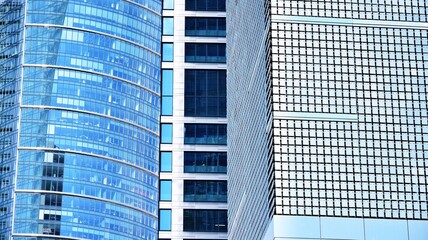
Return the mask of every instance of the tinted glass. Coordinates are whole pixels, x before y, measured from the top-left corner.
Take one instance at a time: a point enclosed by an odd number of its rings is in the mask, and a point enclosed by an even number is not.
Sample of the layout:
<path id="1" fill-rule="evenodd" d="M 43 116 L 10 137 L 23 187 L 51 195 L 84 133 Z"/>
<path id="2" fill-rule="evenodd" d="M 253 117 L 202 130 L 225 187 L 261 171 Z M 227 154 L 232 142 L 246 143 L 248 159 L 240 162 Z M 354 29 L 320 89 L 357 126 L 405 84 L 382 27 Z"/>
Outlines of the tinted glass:
<path id="1" fill-rule="evenodd" d="M 205 36 L 222 37 L 226 37 L 226 18 L 208 17 L 186 17 L 185 22 L 185 36 Z"/>
<path id="2" fill-rule="evenodd" d="M 160 155 L 160 171 L 163 172 L 171 172 L 172 170 L 172 152 L 161 152 Z"/>
<path id="3" fill-rule="evenodd" d="M 163 9 L 170 10 L 174 9 L 174 0 L 163 0 Z"/>
<path id="4" fill-rule="evenodd" d="M 184 144 L 189 144 L 212 145 L 227 145 L 226 127 L 227 128 L 226 124 L 185 124 Z"/>
<path id="5" fill-rule="evenodd" d="M 184 152 L 184 172 L 189 173 L 195 172 L 196 173 L 227 173 L 227 152 Z"/>
<path id="6" fill-rule="evenodd" d="M 226 11 L 226 4 L 225 0 L 186 0 L 185 3 L 185 9 L 189 11 L 222 11 L 222 12 Z"/>
<path id="7" fill-rule="evenodd" d="M 169 116 L 173 114 L 173 70 L 169 69 L 165 69 L 167 70 L 162 70 L 162 98 L 161 111 L 162 115 L 167 115 Z"/>
<path id="8" fill-rule="evenodd" d="M 161 180 L 160 183 L 160 200 L 163 201 L 171 201 L 172 197 L 172 181 L 170 180 Z"/>
<path id="9" fill-rule="evenodd" d="M 162 61 L 165 61 L 170 62 L 174 60 L 174 48 L 173 43 L 163 43 L 162 46 Z"/>
<path id="10" fill-rule="evenodd" d="M 225 43 L 185 43 L 185 62 L 198 62 L 205 63 L 203 62 L 212 63 L 226 63 L 226 47 Z"/>
<path id="11" fill-rule="evenodd" d="M 184 209 L 184 222 L 183 229 L 184 231 L 199 232 L 227 232 L 227 210 L 188 210 Z"/>
<path id="12" fill-rule="evenodd" d="M 217 117 L 226 117 L 226 70 L 185 70 L 185 116 Z"/>
<path id="13" fill-rule="evenodd" d="M 171 210 L 169 209 L 161 209 L 159 215 L 159 230 L 164 231 L 170 231 L 171 229 Z"/>
<path id="14" fill-rule="evenodd" d="M 172 143 L 172 124 L 168 124 L 164 123 L 166 124 L 161 124 L 161 143 L 168 143 L 166 144 Z"/>
<path id="15" fill-rule="evenodd" d="M 211 180 L 203 181 L 196 181 L 184 180 L 184 201 L 187 202 L 227 202 L 227 181 L 215 181 Z"/>
<path id="16" fill-rule="evenodd" d="M 172 17 L 164 17 L 163 20 L 163 35 L 173 35 L 174 33 L 174 18 Z"/>

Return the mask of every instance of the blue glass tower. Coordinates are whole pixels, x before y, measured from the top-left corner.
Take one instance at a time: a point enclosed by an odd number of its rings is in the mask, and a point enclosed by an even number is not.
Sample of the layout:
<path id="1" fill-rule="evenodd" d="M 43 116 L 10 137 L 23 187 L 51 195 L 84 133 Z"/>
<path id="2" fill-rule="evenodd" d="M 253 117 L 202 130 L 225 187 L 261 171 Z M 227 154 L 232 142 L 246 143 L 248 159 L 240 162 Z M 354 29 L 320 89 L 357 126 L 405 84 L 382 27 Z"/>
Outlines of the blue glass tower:
<path id="1" fill-rule="evenodd" d="M 55 237 L 65 239 L 157 239 L 158 165 L 160 98 L 160 80 L 161 0 L 6 0 L 0 2 L 0 220 L 0 239 L 42 239 Z"/>

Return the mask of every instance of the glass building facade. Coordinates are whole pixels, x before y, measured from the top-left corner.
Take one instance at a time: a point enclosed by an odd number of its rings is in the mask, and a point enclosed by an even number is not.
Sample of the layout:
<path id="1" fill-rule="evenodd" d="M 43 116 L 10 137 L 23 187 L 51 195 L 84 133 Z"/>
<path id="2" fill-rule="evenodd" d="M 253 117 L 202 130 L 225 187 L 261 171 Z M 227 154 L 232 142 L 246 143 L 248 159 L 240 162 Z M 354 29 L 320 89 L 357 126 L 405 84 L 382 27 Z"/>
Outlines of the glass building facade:
<path id="1" fill-rule="evenodd" d="M 229 217 L 229 239 L 390 239 L 423 240 L 428 236 L 427 181 L 428 160 L 427 103 L 427 10 L 426 1 L 371 0 L 343 1 L 296 1 L 279 0 L 275 1 L 228 1 L 228 37 L 228 99 Z"/>
<path id="2" fill-rule="evenodd" d="M 162 95 L 160 163 L 160 197 L 159 240 L 181 240 L 200 239 L 223 240 L 227 239 L 227 155 L 226 82 L 226 25 L 225 0 L 164 0 L 163 4 L 162 69 Z"/>
<path id="3" fill-rule="evenodd" d="M 161 0 L 89 0 L 85 1 L 71 0 L 5 0 L 0 2 L 0 182 L 0 239 L 157 239 L 159 190 L 158 183 L 159 150 L 161 35 Z"/>

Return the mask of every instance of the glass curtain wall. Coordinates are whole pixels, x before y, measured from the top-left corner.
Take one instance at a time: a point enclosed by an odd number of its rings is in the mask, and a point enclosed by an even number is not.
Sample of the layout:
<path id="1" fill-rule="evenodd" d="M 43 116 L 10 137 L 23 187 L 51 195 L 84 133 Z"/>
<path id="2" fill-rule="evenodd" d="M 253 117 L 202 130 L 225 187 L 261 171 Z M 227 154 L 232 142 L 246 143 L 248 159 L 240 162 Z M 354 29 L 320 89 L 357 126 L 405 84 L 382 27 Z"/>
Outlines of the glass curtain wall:
<path id="1" fill-rule="evenodd" d="M 56 236 L 85 239 L 157 239 L 158 197 L 158 160 L 160 100 L 161 0 L 28 0 L 21 2 L 21 25 L 17 28 L 22 45 L 19 51 L 20 60 L 10 65 L 20 68 L 15 74 L 22 73 L 11 91 L 20 91 L 20 96 L 11 101 L 12 107 L 2 106 L 1 112 L 17 110 L 13 106 L 19 106 L 19 112 L 10 114 L 19 127 L 19 132 L 12 127 L 11 133 L 17 156 L 2 151 L 1 170 L 5 167 L 4 161 L 13 163 L 5 168 L 17 173 L 15 183 L 10 176 L 8 184 L 13 186 L 0 205 L 7 208 L 6 213 L 14 213 L 14 219 L 6 215 L 5 231 L 0 228 L 6 239 L 10 236 L 12 221 L 14 237 L 25 239 L 30 236 Z M 4 76 L 12 72 L 3 70 L 1 92 L 9 90 L 3 83 Z M 13 188 L 16 196 L 14 209 L 10 203 Z M 17 1 L 6 0 L 1 6 Z M 10 160 L 2 160 L 5 155 Z M 1 140 L 5 139 L 2 131 Z"/>

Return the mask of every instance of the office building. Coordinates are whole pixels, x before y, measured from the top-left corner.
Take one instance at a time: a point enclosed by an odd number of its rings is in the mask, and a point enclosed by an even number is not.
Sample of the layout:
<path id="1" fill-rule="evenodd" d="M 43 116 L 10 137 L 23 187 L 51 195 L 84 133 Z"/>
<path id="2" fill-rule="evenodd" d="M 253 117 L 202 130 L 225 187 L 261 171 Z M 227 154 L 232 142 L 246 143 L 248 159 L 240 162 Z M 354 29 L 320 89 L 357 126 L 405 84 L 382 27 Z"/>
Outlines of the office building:
<path id="1" fill-rule="evenodd" d="M 158 211 L 158 167 L 160 100 L 161 32 L 161 0 L 5 0 L 0 3 L 0 211 L 0 239 L 157 239 Z"/>
<path id="2" fill-rule="evenodd" d="M 427 210 L 428 138 L 427 92 L 428 76 L 428 6 L 426 1 L 370 0 L 299 1 L 295 0 L 247 1 L 231 1 L 227 2 L 228 102 L 228 171 L 229 239 L 356 239 L 420 240 L 428 238 L 428 214 Z"/>
<path id="3" fill-rule="evenodd" d="M 159 240 L 185 240 L 198 239 L 227 240 L 227 196 L 226 97 L 226 23 L 225 0 L 163 0 L 162 70 L 162 92 L 160 164 L 160 187 Z"/>

